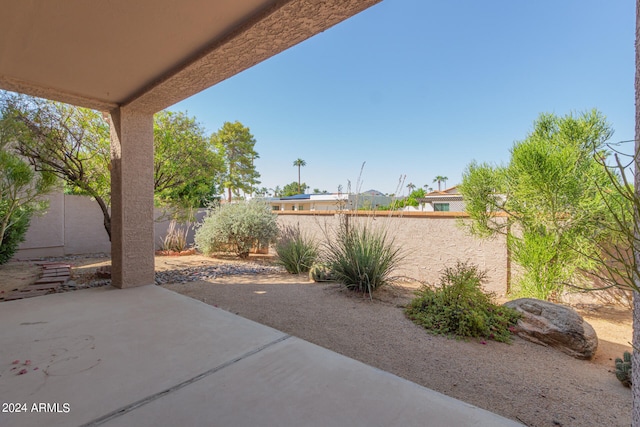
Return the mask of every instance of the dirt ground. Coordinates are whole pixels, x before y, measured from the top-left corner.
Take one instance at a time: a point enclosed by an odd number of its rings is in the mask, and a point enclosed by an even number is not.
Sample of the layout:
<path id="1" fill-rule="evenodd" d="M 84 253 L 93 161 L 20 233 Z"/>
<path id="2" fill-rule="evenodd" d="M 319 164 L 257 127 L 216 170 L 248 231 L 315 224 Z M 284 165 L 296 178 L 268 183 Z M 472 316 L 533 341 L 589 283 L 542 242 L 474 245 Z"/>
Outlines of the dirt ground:
<path id="1" fill-rule="evenodd" d="M 527 342 L 516 337 L 510 345 L 479 340 L 464 341 L 431 335 L 408 320 L 402 310 L 420 284 L 407 282 L 397 283 L 378 293 L 373 300 L 352 294 L 335 283 L 311 283 L 307 275 L 270 274 L 221 276 L 211 280 L 163 285 L 169 289 L 267 325 L 390 372 L 445 394 L 532 426 L 629 426 L 631 417 L 631 392 L 614 377 L 614 359 L 631 350 L 632 318 L 630 310 L 620 305 L 584 304 L 576 309 L 596 330 L 599 340 L 596 356 L 590 361 L 576 360 L 556 350 Z M 11 262 L 0 267 L 0 291 L 7 292 L 27 285 L 38 277 L 39 268 L 31 262 Z M 156 257 L 156 271 L 166 271 L 240 261 L 232 259 L 215 259 L 193 255 L 182 257 Z M 65 261 L 72 264 L 72 280 L 82 283 L 95 278 L 95 268 L 111 263 L 108 257 L 76 257 Z M 269 257 L 255 257 L 250 262 L 270 263 Z"/>

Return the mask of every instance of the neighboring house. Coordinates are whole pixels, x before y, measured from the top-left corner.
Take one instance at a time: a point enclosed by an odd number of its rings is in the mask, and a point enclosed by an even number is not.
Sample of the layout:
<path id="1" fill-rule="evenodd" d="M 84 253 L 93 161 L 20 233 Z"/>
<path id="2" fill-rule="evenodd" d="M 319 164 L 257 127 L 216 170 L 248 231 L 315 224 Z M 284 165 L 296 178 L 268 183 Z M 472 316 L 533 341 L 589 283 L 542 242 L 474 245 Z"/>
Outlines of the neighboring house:
<path id="1" fill-rule="evenodd" d="M 461 212 L 465 211 L 465 203 L 462 196 L 458 191 L 456 186 L 440 191 L 434 191 L 426 194 L 425 197 L 417 199 L 420 204 L 420 210 L 428 212 L 432 211 L 439 212 Z"/>
<path id="2" fill-rule="evenodd" d="M 331 193 L 327 194 L 300 194 L 291 196 L 276 198 L 269 198 L 265 199 L 271 204 L 273 210 L 278 211 L 306 211 L 331 210 L 348 209 L 348 195 L 339 193 Z"/>
<path id="3" fill-rule="evenodd" d="M 391 198 L 375 190 L 371 190 L 360 194 L 330 193 L 324 194 L 300 194 L 292 196 L 277 198 L 265 198 L 271 205 L 274 211 L 318 211 L 341 210 L 355 210 L 359 208 L 363 208 L 374 209 L 382 205 L 387 205 L 391 202 Z"/>

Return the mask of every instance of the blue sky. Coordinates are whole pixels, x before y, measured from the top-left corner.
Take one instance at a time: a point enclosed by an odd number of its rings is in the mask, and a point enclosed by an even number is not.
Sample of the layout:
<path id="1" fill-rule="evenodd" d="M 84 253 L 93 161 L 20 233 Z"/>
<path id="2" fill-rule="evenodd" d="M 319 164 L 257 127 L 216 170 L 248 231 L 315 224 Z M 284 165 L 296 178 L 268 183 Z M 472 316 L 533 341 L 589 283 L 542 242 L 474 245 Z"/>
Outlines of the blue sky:
<path id="1" fill-rule="evenodd" d="M 524 139 L 541 111 L 562 115 L 596 108 L 606 115 L 615 132 L 612 141 L 634 139 L 634 54 L 635 2 L 631 0 L 428 0 L 386 0 L 366 11 L 270 59 L 170 108 L 194 115 L 210 134 L 227 121 L 239 121 L 252 130 L 260 158 L 256 162 L 263 186 L 270 188 L 297 180 L 297 169 L 291 164 L 299 157 L 308 163 L 302 170 L 302 180 L 312 188 L 336 192 L 339 185 L 355 188 L 362 163 L 366 161 L 360 190 L 376 189 L 393 194 L 401 177 L 418 186 L 431 183 L 436 175 L 448 176 L 447 187 L 459 183 L 466 166 L 473 160 L 498 164 L 507 162 L 513 142 Z"/>

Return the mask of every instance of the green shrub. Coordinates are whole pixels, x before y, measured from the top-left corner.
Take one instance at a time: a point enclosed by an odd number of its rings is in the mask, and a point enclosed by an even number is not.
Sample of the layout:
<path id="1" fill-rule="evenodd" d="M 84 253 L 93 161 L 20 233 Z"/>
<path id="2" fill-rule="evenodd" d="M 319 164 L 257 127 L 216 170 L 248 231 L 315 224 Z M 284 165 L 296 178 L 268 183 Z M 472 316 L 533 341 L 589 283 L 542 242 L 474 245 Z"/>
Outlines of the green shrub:
<path id="1" fill-rule="evenodd" d="M 623 354 L 623 358 L 615 358 L 615 374 L 617 378 L 623 385 L 627 387 L 631 387 L 632 383 L 632 357 L 630 352 L 626 351 Z"/>
<path id="2" fill-rule="evenodd" d="M 247 258 L 252 247 L 260 245 L 264 247 L 269 245 L 278 235 L 277 218 L 268 204 L 257 200 L 252 200 L 247 202 L 227 203 L 212 207 L 208 210 L 203 221 L 197 229 L 195 236 L 195 242 L 197 249 L 208 256 L 216 252 L 231 252 L 242 258 Z"/>
<path id="3" fill-rule="evenodd" d="M 482 337 L 502 342 L 509 342 L 511 338 L 510 327 L 515 325 L 520 316 L 515 310 L 506 307 L 493 304 L 491 295 L 482 291 L 481 285 L 487 274 L 479 270 L 477 266 L 462 262 L 458 262 L 455 267 L 446 268 L 440 279 L 439 287 L 433 288 L 426 285 L 416 292 L 417 297 L 412 301 L 405 311 L 408 317 L 417 324 L 435 334 L 452 335 L 459 337 Z"/>
<path id="4" fill-rule="evenodd" d="M 376 228 L 358 223 L 348 226 L 348 222 L 344 222 L 338 230 L 335 237 L 329 239 L 326 245 L 327 263 L 335 280 L 345 285 L 348 289 L 361 292 L 367 292 L 371 295 L 373 291 L 388 283 L 391 274 L 403 259 L 403 255 L 400 249 L 396 247 L 393 239 L 384 228 Z"/>
<path id="5" fill-rule="evenodd" d="M 0 265 L 1 265 L 9 261 L 15 253 L 20 243 L 24 241 L 25 235 L 29 227 L 30 221 L 32 214 L 32 209 L 22 207 L 15 210 L 9 219 L 9 224 L 4 233 L 0 246 Z"/>
<path id="6" fill-rule="evenodd" d="M 296 274 L 308 272 L 318 257 L 318 247 L 314 240 L 301 233 L 299 227 L 287 226 L 282 230 L 278 241 L 275 248 L 279 259 L 278 261 L 289 273 Z"/>

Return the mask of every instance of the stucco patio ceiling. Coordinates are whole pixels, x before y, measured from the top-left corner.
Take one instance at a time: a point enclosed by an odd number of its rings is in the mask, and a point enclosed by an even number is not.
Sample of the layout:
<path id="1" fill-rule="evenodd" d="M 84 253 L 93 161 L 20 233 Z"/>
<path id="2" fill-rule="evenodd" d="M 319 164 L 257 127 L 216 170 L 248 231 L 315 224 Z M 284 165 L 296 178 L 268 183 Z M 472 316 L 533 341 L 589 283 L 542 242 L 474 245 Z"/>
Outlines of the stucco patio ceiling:
<path id="1" fill-rule="evenodd" d="M 128 106 L 139 111 L 156 112 L 234 75 L 332 26 L 381 0 L 192 0 L 170 1 L 148 0 L 73 0 L 57 1 L 35 0 L 0 0 L 0 88 L 56 100 L 104 111 L 110 111 L 120 106 Z"/>

